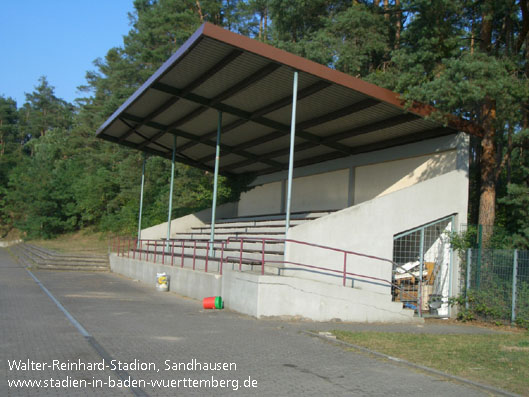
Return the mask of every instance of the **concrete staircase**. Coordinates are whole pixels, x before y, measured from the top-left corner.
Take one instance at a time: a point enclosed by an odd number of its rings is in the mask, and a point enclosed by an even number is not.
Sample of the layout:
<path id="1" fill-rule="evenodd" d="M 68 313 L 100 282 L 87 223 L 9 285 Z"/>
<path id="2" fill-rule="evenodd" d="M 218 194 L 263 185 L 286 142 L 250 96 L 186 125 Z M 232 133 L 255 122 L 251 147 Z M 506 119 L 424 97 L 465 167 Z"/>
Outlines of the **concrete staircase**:
<path id="1" fill-rule="evenodd" d="M 165 251 L 164 263 L 180 267 L 183 259 L 184 267 L 192 267 L 194 257 L 195 269 L 204 270 L 207 256 L 208 271 L 218 271 L 221 253 L 221 241 L 226 242 L 228 238 L 279 239 L 285 239 L 285 226 L 286 222 L 284 214 L 269 215 L 223 219 L 218 220 L 215 225 L 215 244 L 207 246 L 210 238 L 211 225 L 207 224 L 203 226 L 192 228 L 190 232 L 182 233 L 173 233 L 169 248 L 164 247 L 163 243 L 151 241 L 147 247 L 144 243 L 141 250 L 143 259 L 147 254 L 152 261 L 156 251 L 157 262 L 161 263 Z M 266 241 L 263 248 L 263 241 L 245 241 L 243 245 L 242 270 L 261 272 L 262 257 L 264 250 L 265 268 L 265 274 L 278 274 L 283 267 L 284 245 L 283 241 Z M 241 241 L 230 241 L 224 248 L 224 267 L 238 268 L 240 261 Z M 312 212 L 300 212 L 291 214 L 290 226 L 293 227 L 329 214 L 334 211 L 314 211 Z M 181 242 L 181 240 L 196 240 L 192 241 Z M 137 259 L 140 253 L 135 252 Z"/>
<path id="2" fill-rule="evenodd" d="M 109 271 L 110 267 L 107 255 L 68 253 L 61 253 L 43 248 L 32 244 L 22 243 L 11 247 L 10 250 L 15 255 L 27 266 L 35 267 L 39 269 L 51 270 L 102 271 Z"/>

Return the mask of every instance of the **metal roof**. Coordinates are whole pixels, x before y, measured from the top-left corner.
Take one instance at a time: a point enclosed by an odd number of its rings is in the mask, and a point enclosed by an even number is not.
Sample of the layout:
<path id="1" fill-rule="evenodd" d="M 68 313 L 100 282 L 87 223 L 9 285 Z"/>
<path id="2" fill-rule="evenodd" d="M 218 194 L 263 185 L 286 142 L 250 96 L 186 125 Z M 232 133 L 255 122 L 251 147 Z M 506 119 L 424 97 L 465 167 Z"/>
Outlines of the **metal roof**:
<path id="1" fill-rule="evenodd" d="M 206 23 L 141 86 L 97 131 L 97 136 L 103 139 L 171 159 L 173 135 L 177 136 L 176 157 L 177 161 L 207 170 L 214 169 L 218 110 L 223 112 L 221 143 L 220 172 L 226 175 L 248 173 L 265 174 L 287 169 L 288 161 L 292 92 L 293 70 L 299 71 L 299 80 L 296 125 L 295 162 L 296 167 L 455 133 L 455 130 L 423 118 L 432 110 L 425 107 L 417 107 L 408 112 L 397 94 L 343 73 L 265 44 Z"/>

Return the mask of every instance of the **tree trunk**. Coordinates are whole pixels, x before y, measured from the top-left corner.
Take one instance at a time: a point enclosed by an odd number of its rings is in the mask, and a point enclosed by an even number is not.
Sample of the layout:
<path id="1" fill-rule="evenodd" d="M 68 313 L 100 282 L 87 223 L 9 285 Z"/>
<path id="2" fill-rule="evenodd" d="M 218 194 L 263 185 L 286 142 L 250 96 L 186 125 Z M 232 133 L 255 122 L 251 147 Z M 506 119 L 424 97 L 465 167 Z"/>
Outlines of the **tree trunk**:
<path id="1" fill-rule="evenodd" d="M 496 155 L 495 134 L 496 104 L 492 99 L 487 97 L 481 107 L 481 115 L 484 134 L 481 143 L 482 151 L 481 156 L 480 179 L 480 199 L 478 223 L 483 226 L 483 244 L 487 246 L 492 235 L 495 218 L 496 184 Z M 488 54 L 491 49 L 493 22 L 492 24 L 493 6 L 492 0 L 486 0 L 482 6 L 482 23 L 480 35 L 480 50 Z"/>
<path id="2" fill-rule="evenodd" d="M 264 38 L 263 42 L 267 42 L 267 34 L 268 16 L 268 10 L 269 9 L 265 8 L 264 13 L 264 32 L 263 30 Z"/>
<path id="3" fill-rule="evenodd" d="M 259 13 L 260 17 L 259 27 L 258 40 L 261 41 L 262 41 L 263 31 L 263 26 L 264 14 L 261 12 Z"/>
<path id="4" fill-rule="evenodd" d="M 483 242 L 486 246 L 491 238 L 495 219 L 496 181 L 496 166 L 495 129 L 494 122 L 496 115 L 495 103 L 491 100 L 487 99 L 482 107 L 482 116 L 484 119 L 484 135 L 481 142 L 482 153 L 481 156 L 480 178 L 481 180 L 480 195 L 479 216 L 478 223 L 483 226 Z"/>
<path id="5" fill-rule="evenodd" d="M 204 17 L 202 11 L 201 5 L 199 1 L 200 0 L 196 0 L 196 5 L 200 20 L 201 23 L 205 22 L 204 21 Z"/>
<path id="6" fill-rule="evenodd" d="M 402 13 L 400 10 L 400 0 L 395 0 L 395 6 L 397 10 L 396 14 L 395 31 L 395 38 L 394 49 L 398 49 L 400 45 L 400 41 L 401 35 L 402 25 L 401 21 L 402 17 Z"/>

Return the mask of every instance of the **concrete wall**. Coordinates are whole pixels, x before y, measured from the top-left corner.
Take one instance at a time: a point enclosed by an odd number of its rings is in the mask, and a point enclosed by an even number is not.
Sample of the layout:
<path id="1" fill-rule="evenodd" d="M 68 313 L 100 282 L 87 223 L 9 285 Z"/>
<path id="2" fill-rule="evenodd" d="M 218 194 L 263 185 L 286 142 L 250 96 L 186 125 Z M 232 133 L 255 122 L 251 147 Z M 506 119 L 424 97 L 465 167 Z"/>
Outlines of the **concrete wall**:
<path id="1" fill-rule="evenodd" d="M 258 317 L 279 316 L 302 317 L 317 321 L 329 321 L 335 319 L 339 319 L 343 321 L 362 322 L 392 322 L 390 323 L 422 321 L 413 317 L 413 310 L 402 309 L 402 302 L 391 302 L 391 295 L 374 293 L 356 288 L 348 288 L 311 280 L 289 277 L 259 276 L 259 284 Z"/>
<path id="2" fill-rule="evenodd" d="M 292 191 L 294 192 L 292 199 L 292 211 L 329 210 L 339 209 L 347 207 L 348 202 L 349 182 L 349 170 L 347 169 L 293 179 Z"/>
<path id="3" fill-rule="evenodd" d="M 123 257 L 119 257 L 114 254 L 110 254 L 110 261 L 111 271 L 145 283 L 150 284 L 155 288 L 156 274 L 166 272 L 170 277 L 170 290 L 189 297 L 200 300 L 206 297 L 221 295 L 222 290 L 221 281 L 222 276 L 211 273 L 206 273 L 202 271 L 195 271 L 188 269 L 178 267 L 174 267 Z"/>
<path id="4" fill-rule="evenodd" d="M 296 168 L 294 172 L 292 206 L 292 211 L 303 211 L 333 209 L 341 209 L 412 185 L 457 169 L 461 170 L 468 166 L 468 137 L 462 133 L 383 150 L 334 160 L 305 167 Z M 253 182 L 254 188 L 241 194 L 240 202 L 221 205 L 217 209 L 217 219 L 244 216 L 260 215 L 284 212 L 286 197 L 286 173 L 280 172 L 259 177 Z M 211 220 L 211 208 L 200 212 L 172 220 L 171 227 L 172 233 L 190 231 L 192 227 L 200 227 Z M 167 233 L 167 222 L 142 230 L 142 238 L 147 239 L 165 238 Z"/>
<path id="5" fill-rule="evenodd" d="M 151 285 L 154 290 L 156 273 L 166 272 L 170 277 L 170 291 L 199 300 L 211 296 L 222 296 L 226 308 L 259 318 L 274 316 L 299 317 L 317 321 L 328 321 L 334 319 L 345 321 L 368 322 L 409 322 L 422 321 L 413 317 L 413 311 L 403 309 L 400 303 L 391 302 L 391 296 L 352 288 L 346 288 L 316 281 L 283 276 L 272 276 L 226 270 L 222 276 L 218 275 L 135 260 L 129 258 L 110 255 L 110 262 L 112 271 Z"/>
<path id="6" fill-rule="evenodd" d="M 468 196 L 468 178 L 465 170 L 456 170 L 386 195 L 373 199 L 290 229 L 287 238 L 296 240 L 319 244 L 389 259 L 393 257 L 393 236 L 399 233 L 456 213 L 456 225 L 466 220 Z M 339 271 L 343 271 L 343 254 L 333 253 L 325 250 L 292 243 L 287 243 L 285 255 L 287 261 L 317 266 L 328 267 Z M 391 280 L 392 264 L 358 256 L 348 255 L 347 271 L 368 276 Z M 286 274 L 295 274 L 299 277 L 323 280 L 340 284 L 343 279 L 309 271 L 304 271 L 295 266 L 291 266 L 297 270 L 287 270 Z M 353 281 L 355 287 L 375 291 L 389 293 L 389 288 L 378 282 L 357 278 Z"/>
<path id="7" fill-rule="evenodd" d="M 272 183 L 258 186 L 246 192 L 242 193 L 238 205 L 238 216 L 242 216 L 279 213 L 282 211 L 282 182 L 274 182 Z"/>
<path id="8" fill-rule="evenodd" d="M 292 212 L 316 210 L 341 209 L 411 186 L 415 184 L 464 167 L 467 160 L 461 157 L 461 153 L 468 153 L 466 148 L 468 144 L 467 137 L 462 133 L 383 150 L 330 161 L 294 170 L 292 205 Z M 286 173 L 277 173 L 257 178 L 253 183 L 255 187 L 251 190 L 242 194 L 239 203 L 238 216 L 258 215 L 284 212 L 286 196 Z"/>
<path id="9" fill-rule="evenodd" d="M 0 247 L 4 247 L 3 248 L 18 244 L 23 242 L 23 240 L 7 240 L 9 241 L 0 240 Z"/>
<path id="10" fill-rule="evenodd" d="M 192 227 L 200 227 L 211 221 L 211 209 L 206 209 L 199 212 L 178 218 L 171 221 L 171 237 L 175 237 L 174 233 L 181 233 L 190 232 Z M 167 237 L 167 222 L 162 223 L 142 230 L 141 235 L 141 239 L 159 239 Z M 237 216 L 237 203 L 227 203 L 217 207 L 216 215 L 216 219 L 233 217 Z"/>
<path id="11" fill-rule="evenodd" d="M 358 204 L 365 201 L 411 186 L 422 181 L 436 177 L 448 172 L 456 170 L 457 166 L 457 154 L 455 150 L 445 152 L 427 155 L 400 160 L 391 161 L 370 165 L 355 168 L 355 173 L 354 204 Z"/>

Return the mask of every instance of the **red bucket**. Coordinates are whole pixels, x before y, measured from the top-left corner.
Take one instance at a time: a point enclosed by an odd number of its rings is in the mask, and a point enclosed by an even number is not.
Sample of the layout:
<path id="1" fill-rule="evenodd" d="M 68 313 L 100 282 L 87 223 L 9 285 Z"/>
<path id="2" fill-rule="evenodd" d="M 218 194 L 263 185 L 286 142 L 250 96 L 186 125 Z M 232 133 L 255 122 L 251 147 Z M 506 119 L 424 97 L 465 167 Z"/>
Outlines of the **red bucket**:
<path id="1" fill-rule="evenodd" d="M 223 309 L 224 307 L 224 303 L 221 297 L 217 296 L 218 297 L 208 297 L 203 299 L 203 308 L 206 309 Z"/>
<path id="2" fill-rule="evenodd" d="M 215 301 L 216 297 L 207 297 L 203 299 L 203 308 L 206 309 L 215 309 Z"/>

